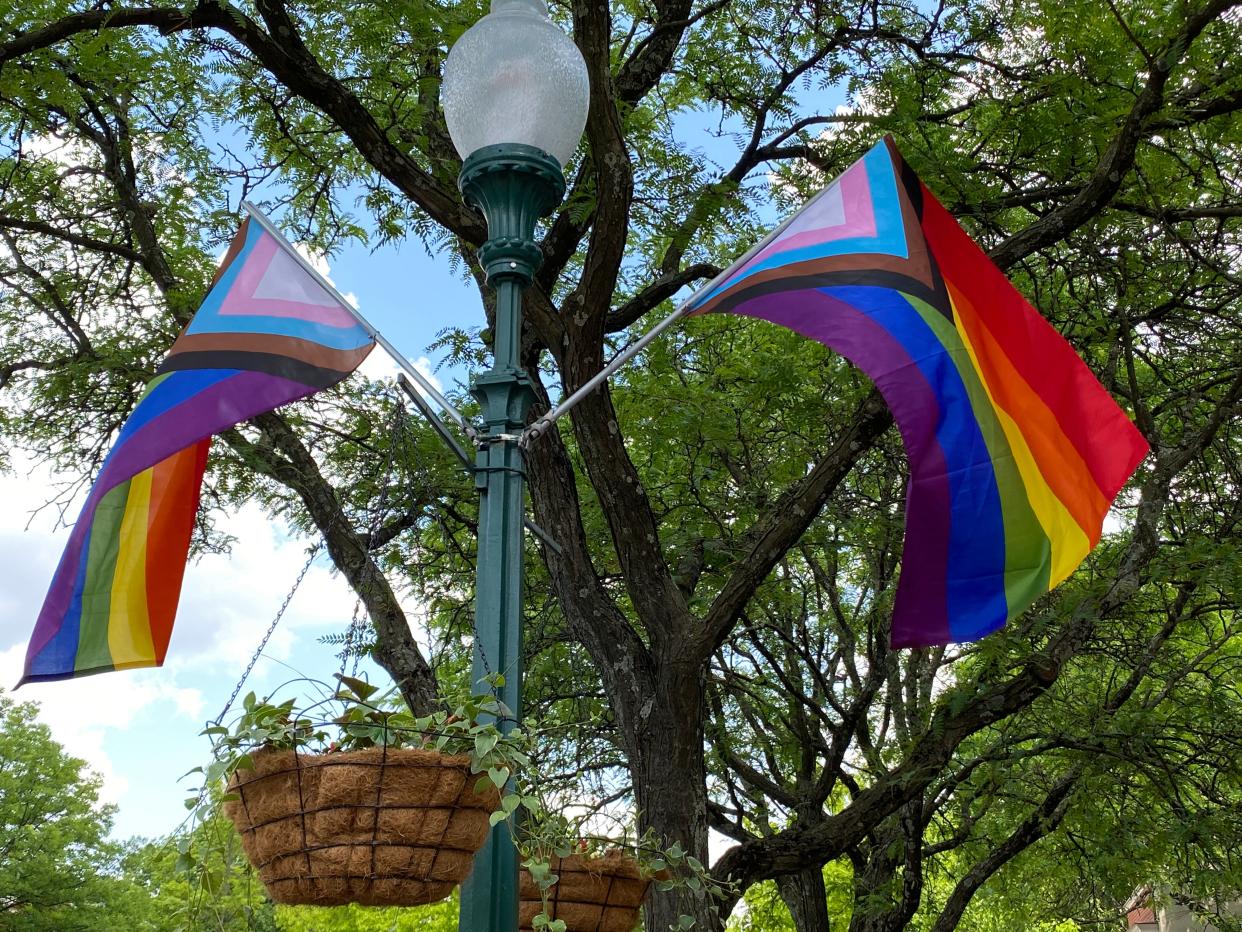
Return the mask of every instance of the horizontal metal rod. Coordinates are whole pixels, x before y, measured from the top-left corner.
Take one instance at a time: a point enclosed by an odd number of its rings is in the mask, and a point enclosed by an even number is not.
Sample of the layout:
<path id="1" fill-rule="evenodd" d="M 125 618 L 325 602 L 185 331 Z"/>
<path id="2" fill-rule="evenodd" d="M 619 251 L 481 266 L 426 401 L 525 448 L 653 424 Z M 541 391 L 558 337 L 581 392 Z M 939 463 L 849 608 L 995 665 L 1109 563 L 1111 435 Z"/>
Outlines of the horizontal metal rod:
<path id="1" fill-rule="evenodd" d="M 525 529 L 531 532 L 534 536 L 545 544 L 559 556 L 563 556 L 564 552 L 562 547 L 549 534 L 546 530 L 528 518 L 524 518 L 523 522 Z"/>
<path id="2" fill-rule="evenodd" d="M 685 315 L 687 310 L 684 305 L 667 317 L 636 341 L 616 354 L 605 367 L 550 411 L 532 422 L 523 432 L 520 442 L 522 446 L 526 446 L 541 435 L 561 417 L 573 408 L 605 381 L 622 366 L 640 352 L 673 323 Z"/>
<path id="3" fill-rule="evenodd" d="M 479 437 L 478 432 L 439 390 L 407 359 L 329 282 L 300 254 L 273 223 L 251 202 L 243 200 L 241 205 L 267 232 L 271 234 L 290 256 L 351 314 L 360 325 L 410 378 L 442 407 L 445 412 L 474 443 Z"/>
<path id="4" fill-rule="evenodd" d="M 537 419 L 523 432 L 521 443 L 524 447 L 540 436 L 554 423 L 611 376 L 618 369 L 643 349 L 672 323 L 686 315 L 699 295 L 709 292 L 773 241 L 800 215 L 826 194 L 834 186 L 830 184 L 782 222 L 766 236 L 709 282 L 697 289 L 686 299 L 680 303 L 674 312 L 663 320 L 637 341 L 617 354 L 604 368 L 549 412 Z"/>

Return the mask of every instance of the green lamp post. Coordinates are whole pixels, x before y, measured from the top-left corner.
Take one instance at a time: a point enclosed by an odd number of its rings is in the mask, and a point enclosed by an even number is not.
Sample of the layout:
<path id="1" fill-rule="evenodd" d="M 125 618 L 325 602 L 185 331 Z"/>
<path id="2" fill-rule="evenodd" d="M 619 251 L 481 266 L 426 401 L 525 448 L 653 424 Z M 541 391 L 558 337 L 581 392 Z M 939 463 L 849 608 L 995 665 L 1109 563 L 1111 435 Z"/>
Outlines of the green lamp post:
<path id="1" fill-rule="evenodd" d="M 542 257 L 534 236 L 535 224 L 558 206 L 566 189 L 562 167 L 575 151 L 585 125 L 589 88 L 585 64 L 575 44 L 549 21 L 544 0 L 493 0 L 490 12 L 458 39 L 445 62 L 441 99 L 452 141 L 464 161 L 458 184 L 467 203 L 484 213 L 489 237 L 478 253 L 490 286 L 497 289 L 492 369 L 477 378 L 472 388 L 482 407 L 486 426 L 476 458 L 476 485 L 480 492 L 473 681 L 497 672 L 505 677 L 499 697 L 518 719 L 521 706 L 521 607 L 524 494 L 523 459 L 516 443 L 535 393 L 520 363 L 522 291 L 531 283 Z M 516 932 L 518 925 L 517 856 L 504 824 L 496 826 L 462 889 L 459 929 L 463 932 Z M 501 722 L 504 731 L 515 723 Z"/>

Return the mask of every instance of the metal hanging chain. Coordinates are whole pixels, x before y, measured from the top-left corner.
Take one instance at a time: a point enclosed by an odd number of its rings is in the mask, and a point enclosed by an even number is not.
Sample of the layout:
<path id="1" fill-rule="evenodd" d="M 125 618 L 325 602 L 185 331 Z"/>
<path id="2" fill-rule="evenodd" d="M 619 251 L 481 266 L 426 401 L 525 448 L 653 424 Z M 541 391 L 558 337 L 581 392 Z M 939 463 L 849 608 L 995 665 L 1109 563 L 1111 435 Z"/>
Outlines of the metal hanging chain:
<path id="1" fill-rule="evenodd" d="M 359 663 L 359 654 L 353 651 L 361 636 L 359 616 L 363 602 L 358 598 L 355 603 L 350 623 L 347 629 L 344 645 L 340 654 L 341 664 L 339 671 L 339 676 L 344 676 L 352 652 L 353 655 L 353 668 L 350 676 L 356 676 Z"/>
<path id="2" fill-rule="evenodd" d="M 322 539 L 314 544 L 305 563 L 294 582 L 232 692 L 224 707 L 214 721 L 216 725 L 220 724 L 236 699 L 292 600 L 324 544 Z"/>
<path id="3" fill-rule="evenodd" d="M 389 432 L 389 443 L 378 496 L 370 517 L 363 545 L 369 553 L 376 534 L 389 510 L 388 505 L 395 469 L 396 451 L 405 441 L 407 432 L 405 407 L 394 393 L 389 391 L 386 397 L 394 405 Z M 341 661 L 340 674 L 344 676 L 352 652 L 353 658 L 352 675 L 356 676 L 360 661 L 360 654 L 356 652 L 362 642 L 364 622 L 360 616 L 361 598 L 355 601 L 354 609 L 340 656 Z"/>
<path id="4" fill-rule="evenodd" d="M 390 442 L 378 500 L 370 520 L 365 542 L 368 551 L 381 522 L 386 513 L 389 493 L 391 487 L 396 448 L 405 438 L 405 407 L 395 395 L 389 391 L 388 397 L 394 406 L 394 411 Z M 317 556 L 325 546 L 322 538 L 313 545 L 306 561 L 220 713 L 213 723 L 219 725 L 232 706 Z M 348 662 L 349 650 L 361 635 L 359 613 L 361 599 L 355 603 L 354 614 L 347 632 L 345 647 L 342 653 L 342 675 Z M 356 675 L 359 657 L 355 654 L 353 671 Z"/>

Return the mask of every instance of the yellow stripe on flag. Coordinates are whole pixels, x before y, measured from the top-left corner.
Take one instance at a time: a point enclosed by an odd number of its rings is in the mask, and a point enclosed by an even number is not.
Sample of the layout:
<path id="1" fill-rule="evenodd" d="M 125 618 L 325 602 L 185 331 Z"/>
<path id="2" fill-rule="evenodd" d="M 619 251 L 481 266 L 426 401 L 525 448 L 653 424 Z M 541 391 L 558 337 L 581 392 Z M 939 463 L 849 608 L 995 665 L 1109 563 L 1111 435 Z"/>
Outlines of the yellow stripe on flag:
<path id="1" fill-rule="evenodd" d="M 960 316 L 955 313 L 955 323 L 962 342 L 968 353 L 975 370 L 994 408 L 999 422 L 1008 440 L 1011 452 L 1026 490 L 1031 507 L 1049 539 L 1051 547 L 1051 558 L 1049 590 L 1071 575 L 1090 551 L 1090 543 L 1084 531 L 1046 482 L 1020 428 L 1009 414 L 998 404 L 978 359 L 965 327 L 961 325 Z"/>
<path id="2" fill-rule="evenodd" d="M 118 669 L 129 666 L 153 664 L 154 656 L 147 605 L 146 568 L 147 529 L 153 470 L 148 468 L 131 478 L 128 500 L 118 536 L 119 545 L 111 593 L 108 641 L 113 664 Z"/>

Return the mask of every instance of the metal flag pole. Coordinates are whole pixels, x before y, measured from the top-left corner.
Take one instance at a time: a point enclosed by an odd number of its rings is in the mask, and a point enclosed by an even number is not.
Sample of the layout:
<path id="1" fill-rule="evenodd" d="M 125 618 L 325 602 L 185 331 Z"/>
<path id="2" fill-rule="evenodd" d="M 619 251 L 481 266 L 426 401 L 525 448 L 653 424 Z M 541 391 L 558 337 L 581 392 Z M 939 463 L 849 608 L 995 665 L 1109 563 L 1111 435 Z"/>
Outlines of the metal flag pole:
<path id="1" fill-rule="evenodd" d="M 697 289 L 677 306 L 676 310 L 636 341 L 617 353 L 606 366 L 551 410 L 532 422 L 522 433 L 521 444 L 524 448 L 548 430 L 550 426 L 577 405 L 621 367 L 640 352 L 673 323 L 687 315 L 700 295 L 709 293 L 770 244 L 802 214 L 829 192 L 836 184 L 835 180 L 784 220 L 766 236 L 708 282 Z"/>
<path id="2" fill-rule="evenodd" d="M 479 438 L 478 432 L 441 392 L 368 321 L 360 313 L 341 293 L 300 254 L 273 223 L 252 203 L 246 200 L 240 204 L 267 232 L 273 236 L 291 258 L 295 260 L 303 270 L 309 274 L 357 320 L 359 324 L 412 380 L 441 407 L 474 444 Z"/>
<path id="3" fill-rule="evenodd" d="M 523 431 L 520 442 L 523 447 L 527 446 L 541 435 L 562 416 L 573 408 L 622 366 L 640 352 L 673 323 L 685 315 L 690 303 L 686 302 L 631 345 L 618 352 L 607 365 L 554 408 L 534 421 Z"/>
<path id="4" fill-rule="evenodd" d="M 461 465 L 469 472 L 473 472 L 473 463 L 471 457 L 453 436 L 444 423 L 418 391 L 403 374 L 399 374 L 397 378 L 398 385 L 422 415 L 430 424 L 437 434 L 458 460 Z"/>

